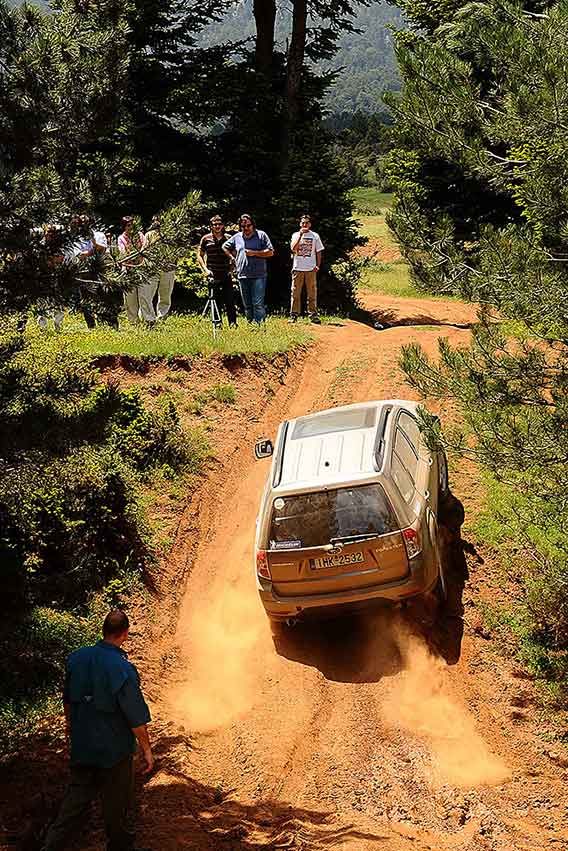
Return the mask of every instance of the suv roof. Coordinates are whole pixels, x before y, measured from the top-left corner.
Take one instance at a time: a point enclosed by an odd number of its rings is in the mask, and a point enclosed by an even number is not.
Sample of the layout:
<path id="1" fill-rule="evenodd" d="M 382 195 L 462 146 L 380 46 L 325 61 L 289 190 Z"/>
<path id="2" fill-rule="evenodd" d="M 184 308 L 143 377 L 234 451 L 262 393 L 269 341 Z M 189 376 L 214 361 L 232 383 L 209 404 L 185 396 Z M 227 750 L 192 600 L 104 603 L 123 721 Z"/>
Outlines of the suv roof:
<path id="1" fill-rule="evenodd" d="M 375 477 L 382 464 L 382 458 L 389 414 L 395 407 L 415 412 L 416 404 L 398 400 L 383 400 L 345 406 L 326 410 L 287 421 L 282 424 L 278 437 L 274 462 L 272 488 L 279 491 L 288 491 L 352 481 L 362 482 L 369 477 Z"/>

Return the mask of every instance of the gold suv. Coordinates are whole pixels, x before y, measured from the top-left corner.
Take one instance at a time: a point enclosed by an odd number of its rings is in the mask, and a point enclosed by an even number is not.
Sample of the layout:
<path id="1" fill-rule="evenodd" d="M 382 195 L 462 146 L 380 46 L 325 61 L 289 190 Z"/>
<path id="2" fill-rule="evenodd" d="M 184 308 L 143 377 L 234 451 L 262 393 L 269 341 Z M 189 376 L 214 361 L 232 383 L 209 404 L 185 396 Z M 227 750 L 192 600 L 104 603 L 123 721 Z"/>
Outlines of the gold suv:
<path id="1" fill-rule="evenodd" d="M 440 499 L 448 490 L 447 465 L 443 452 L 431 453 L 424 441 L 418 425 L 416 403 L 402 400 L 369 402 L 326 410 L 281 423 L 274 446 L 266 438 L 254 446 L 257 458 L 272 456 L 272 467 L 263 493 L 257 520 L 255 547 L 255 571 L 258 593 L 270 620 L 293 622 L 310 612 L 316 614 L 333 607 L 351 607 L 377 600 L 400 601 L 435 589 L 444 597 L 445 585 L 439 553 L 437 516 Z"/>

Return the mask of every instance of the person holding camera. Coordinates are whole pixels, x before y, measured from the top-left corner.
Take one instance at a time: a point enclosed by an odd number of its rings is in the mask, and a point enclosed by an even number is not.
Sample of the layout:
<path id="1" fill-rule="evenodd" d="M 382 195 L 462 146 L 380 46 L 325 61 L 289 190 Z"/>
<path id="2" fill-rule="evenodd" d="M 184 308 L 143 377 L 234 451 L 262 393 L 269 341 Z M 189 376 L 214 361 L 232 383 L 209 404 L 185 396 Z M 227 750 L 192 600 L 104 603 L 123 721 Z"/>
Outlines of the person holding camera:
<path id="1" fill-rule="evenodd" d="M 244 213 L 239 218 L 240 232 L 228 239 L 222 246 L 223 250 L 231 260 L 234 259 L 242 299 L 246 317 L 249 322 L 253 322 L 259 327 L 266 317 L 265 298 L 267 271 L 266 260 L 274 256 L 274 250 L 269 237 L 264 231 L 256 228 L 254 220 L 251 215 Z"/>
<path id="2" fill-rule="evenodd" d="M 291 292 L 291 309 L 289 321 L 292 323 L 296 321 L 301 312 L 301 301 L 303 288 L 306 287 L 308 313 L 312 322 L 319 325 L 320 321 L 317 311 L 317 274 L 321 265 L 322 254 L 324 247 L 319 235 L 311 229 L 311 220 L 308 214 L 303 214 L 300 219 L 300 229 L 291 236 L 291 249 L 293 258 Z"/>
<path id="3" fill-rule="evenodd" d="M 224 309 L 228 319 L 229 327 L 237 327 L 237 317 L 231 273 L 232 260 L 222 248 L 229 237 L 225 232 L 224 222 L 218 214 L 210 218 L 211 231 L 203 236 L 200 242 L 197 257 L 198 262 L 213 289 L 214 298 Z"/>

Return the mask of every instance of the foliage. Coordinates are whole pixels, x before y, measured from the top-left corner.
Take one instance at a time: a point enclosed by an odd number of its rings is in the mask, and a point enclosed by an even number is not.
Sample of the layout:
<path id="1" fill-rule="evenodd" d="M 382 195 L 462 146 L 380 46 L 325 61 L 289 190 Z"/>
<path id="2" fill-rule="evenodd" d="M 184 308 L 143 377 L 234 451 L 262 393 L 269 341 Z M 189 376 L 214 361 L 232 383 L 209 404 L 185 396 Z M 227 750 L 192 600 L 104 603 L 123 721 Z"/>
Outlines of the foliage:
<path id="1" fill-rule="evenodd" d="M 380 1 L 369 6 L 356 6 L 353 21 L 354 31 L 342 32 L 337 42 L 337 51 L 333 57 L 318 64 L 319 71 L 337 71 L 331 86 L 324 96 L 323 107 L 334 122 L 350 121 L 352 115 L 357 112 L 384 114 L 388 112 L 382 100 L 383 91 L 397 90 L 400 85 L 390 27 L 399 27 L 404 23 L 399 10 L 386 2 Z M 229 9 L 223 18 L 207 27 L 203 34 L 204 44 L 225 45 L 235 40 L 235 30 L 243 40 L 254 36 L 254 22 L 251 4 L 245 3 L 234 9 Z M 290 26 L 290 12 L 284 4 L 277 8 L 276 39 L 278 48 L 284 50 Z M 309 24 L 314 35 L 322 22 L 316 16 Z"/>
<path id="2" fill-rule="evenodd" d="M 119 331 L 102 327 L 87 332 L 83 323 L 67 319 L 63 326 L 66 338 L 71 340 L 74 348 L 91 356 L 125 355 L 142 360 L 161 358 L 193 357 L 200 355 L 208 356 L 215 353 L 227 355 L 243 355 L 257 353 L 269 355 L 286 351 L 311 341 L 312 336 L 308 328 L 302 325 L 289 325 L 284 318 L 270 315 L 262 328 L 258 330 L 242 319 L 236 328 L 228 328 L 226 323 L 214 339 L 210 321 L 197 315 L 192 316 L 172 315 L 161 326 L 151 329 L 122 325 Z"/>
<path id="3" fill-rule="evenodd" d="M 206 403 L 209 401 L 217 401 L 223 404 L 234 404 L 236 400 L 236 392 L 234 384 L 230 383 L 216 383 L 213 387 L 197 396 L 198 402 Z"/>
<path id="4" fill-rule="evenodd" d="M 201 210 L 198 193 L 179 190 L 164 211 L 163 196 L 155 193 L 151 213 L 162 212 L 162 238 L 144 251 L 144 268 L 130 269 L 120 264 L 117 257 L 109 254 L 78 258 L 77 244 L 90 237 L 90 225 L 77 219 L 77 214 L 103 212 L 106 187 L 120 182 L 103 157 L 91 161 L 85 171 L 82 157 L 86 148 L 98 145 L 104 137 L 124 129 L 126 99 L 123 84 L 135 59 L 132 6 L 105 0 L 95 6 L 62 0 L 56 14 L 44 14 L 32 6 L 11 9 L 1 0 L 0 13 L 0 312 L 24 311 L 31 305 L 68 305 L 76 309 L 88 307 L 114 322 L 121 293 L 137 284 L 139 273 L 151 277 L 157 269 L 173 268 L 191 240 L 195 219 Z M 53 227 L 49 235 L 43 232 L 47 224 Z"/>
<path id="5" fill-rule="evenodd" d="M 399 38 L 397 49 L 405 84 L 401 99 L 391 101 L 398 118 L 398 148 L 390 153 L 391 174 L 399 196 L 390 220 L 418 281 L 434 292 L 454 292 L 485 305 L 470 349 L 455 349 L 441 341 L 439 363 L 431 362 L 417 347 L 407 347 L 402 361 L 408 377 L 424 394 L 456 398 L 464 414 L 465 432 L 444 434 L 444 443 L 478 459 L 502 486 L 508 519 L 514 518 L 515 542 L 534 558 L 520 584 L 524 616 L 531 638 L 550 657 L 568 651 L 568 619 L 561 601 L 568 575 L 568 557 L 560 532 L 567 523 L 568 451 L 567 437 L 568 321 L 566 294 L 568 287 L 568 134 L 568 67 L 565 62 L 568 33 L 568 8 L 562 3 L 516 5 L 503 0 L 466 4 L 455 2 L 428 6 L 411 0 L 403 5 L 412 22 L 423 29 Z M 509 340 L 488 308 L 497 308 L 502 317 L 525 326 L 526 333 Z"/>
<path id="6" fill-rule="evenodd" d="M 201 433 L 183 434 L 173 402 L 147 410 L 136 390 L 122 390 L 114 383 L 102 383 L 87 359 L 57 335 L 24 335 L 8 325 L 0 337 L 0 587 L 5 610 L 0 639 L 13 661 L 0 677 L 3 700 L 0 710 L 0 725 L 24 710 L 45 696 L 61 674 L 61 663 L 68 650 L 91 636 L 95 614 L 106 604 L 103 592 L 108 583 L 129 575 L 140 577 L 155 561 L 139 496 L 139 485 L 155 470 L 197 472 L 208 450 Z"/>

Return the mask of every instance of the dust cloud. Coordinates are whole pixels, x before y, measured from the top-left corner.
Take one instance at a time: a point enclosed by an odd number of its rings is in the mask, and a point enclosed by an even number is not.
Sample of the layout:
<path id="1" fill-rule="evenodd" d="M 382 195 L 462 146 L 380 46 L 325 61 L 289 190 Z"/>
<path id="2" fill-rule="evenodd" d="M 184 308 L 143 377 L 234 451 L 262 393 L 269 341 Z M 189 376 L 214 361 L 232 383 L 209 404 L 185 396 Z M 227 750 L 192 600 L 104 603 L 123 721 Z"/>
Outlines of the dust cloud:
<path id="1" fill-rule="evenodd" d="M 208 599 L 192 611 L 187 619 L 189 626 L 181 637 L 182 654 L 190 661 L 187 681 L 173 694 L 173 713 L 194 731 L 208 732 L 223 726 L 250 710 L 258 693 L 258 683 L 263 667 L 264 648 L 271 646 L 267 621 L 253 589 L 244 581 L 229 583 L 217 583 Z"/>
<path id="2" fill-rule="evenodd" d="M 422 738 L 429 748 L 432 760 L 432 782 L 436 785 L 448 784 L 460 787 L 470 787 L 501 784 L 510 777 L 510 772 L 503 760 L 492 752 L 476 728 L 472 714 L 452 696 L 445 662 L 431 653 L 422 639 L 400 621 L 393 625 L 393 635 L 402 658 L 403 670 L 392 682 L 392 688 L 381 705 L 385 721 L 390 725 Z"/>

